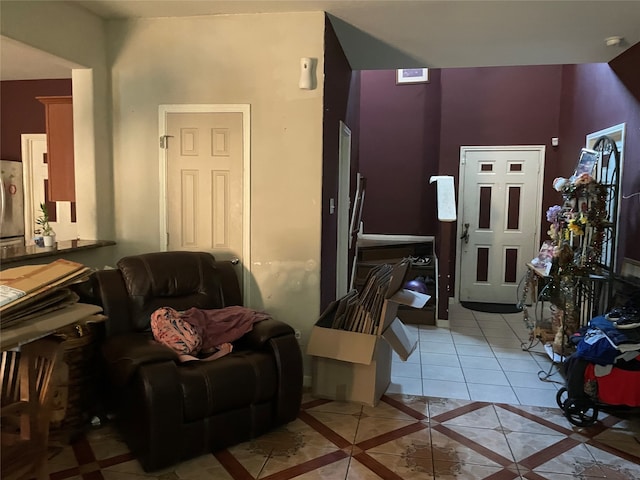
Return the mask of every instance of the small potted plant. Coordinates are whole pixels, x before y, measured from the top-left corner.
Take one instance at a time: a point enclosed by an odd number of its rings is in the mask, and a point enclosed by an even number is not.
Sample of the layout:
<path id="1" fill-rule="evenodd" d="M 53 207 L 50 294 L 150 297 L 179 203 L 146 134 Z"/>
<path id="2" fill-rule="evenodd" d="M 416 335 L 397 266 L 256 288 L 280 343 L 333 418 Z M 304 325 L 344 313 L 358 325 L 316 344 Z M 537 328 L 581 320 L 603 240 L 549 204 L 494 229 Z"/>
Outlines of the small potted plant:
<path id="1" fill-rule="evenodd" d="M 52 247 L 55 243 L 55 233 L 52 228 L 49 222 L 49 216 L 47 207 L 44 202 L 40 204 L 40 216 L 36 220 L 36 224 L 37 224 L 43 239 L 43 246 L 48 247 Z"/>

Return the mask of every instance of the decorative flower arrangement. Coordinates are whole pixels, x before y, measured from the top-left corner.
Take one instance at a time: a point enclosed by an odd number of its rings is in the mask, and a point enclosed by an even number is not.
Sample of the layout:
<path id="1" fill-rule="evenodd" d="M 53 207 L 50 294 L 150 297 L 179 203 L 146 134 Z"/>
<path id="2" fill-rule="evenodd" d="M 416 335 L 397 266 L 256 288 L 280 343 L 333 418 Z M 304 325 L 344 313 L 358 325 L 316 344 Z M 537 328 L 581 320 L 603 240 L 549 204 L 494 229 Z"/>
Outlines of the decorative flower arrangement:
<path id="1" fill-rule="evenodd" d="M 569 235 L 572 233 L 577 236 L 584 235 L 586 226 L 588 222 L 587 223 L 587 218 L 584 213 L 580 213 L 577 217 L 571 218 L 568 223 L 568 229 L 565 233 L 565 235 Z"/>
<path id="2" fill-rule="evenodd" d="M 597 182 L 592 176 L 584 173 L 573 179 L 556 178 L 553 183 L 554 188 L 562 193 L 564 201 L 563 206 L 555 205 L 547 209 L 546 218 L 551 224 L 547 233 L 555 246 L 554 255 L 561 270 L 566 270 L 576 273 L 593 268 L 600 258 L 603 236 L 603 228 L 607 221 L 606 200 L 606 187 Z"/>

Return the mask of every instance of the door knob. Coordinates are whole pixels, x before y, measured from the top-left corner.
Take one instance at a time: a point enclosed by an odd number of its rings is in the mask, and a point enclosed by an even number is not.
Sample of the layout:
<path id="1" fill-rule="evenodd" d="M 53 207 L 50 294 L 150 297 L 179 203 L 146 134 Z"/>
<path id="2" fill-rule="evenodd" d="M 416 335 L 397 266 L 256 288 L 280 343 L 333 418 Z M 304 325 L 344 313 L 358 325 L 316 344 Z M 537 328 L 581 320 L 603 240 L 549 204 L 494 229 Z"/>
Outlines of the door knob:
<path id="1" fill-rule="evenodd" d="M 234 265 L 235 265 L 239 264 L 239 260 L 236 256 L 229 261 Z"/>
<path id="2" fill-rule="evenodd" d="M 464 231 L 462 235 L 461 234 L 460 239 L 463 239 L 465 242 L 465 244 L 468 244 L 469 239 L 469 235 L 468 231 L 470 223 L 465 223 L 464 226 Z"/>

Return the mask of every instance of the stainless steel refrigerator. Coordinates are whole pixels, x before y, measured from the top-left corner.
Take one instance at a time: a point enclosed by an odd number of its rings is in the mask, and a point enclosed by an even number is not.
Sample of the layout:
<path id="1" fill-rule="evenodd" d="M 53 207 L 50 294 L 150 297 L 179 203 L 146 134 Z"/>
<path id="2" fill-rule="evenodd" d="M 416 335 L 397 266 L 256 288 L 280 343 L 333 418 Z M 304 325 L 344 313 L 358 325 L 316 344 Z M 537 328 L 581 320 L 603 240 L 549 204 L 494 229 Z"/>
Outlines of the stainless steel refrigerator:
<path id="1" fill-rule="evenodd" d="M 22 162 L 5 160 L 0 160 L 1 179 L 0 186 L 0 246 L 21 245 L 25 245 L 24 202 L 23 167 Z"/>

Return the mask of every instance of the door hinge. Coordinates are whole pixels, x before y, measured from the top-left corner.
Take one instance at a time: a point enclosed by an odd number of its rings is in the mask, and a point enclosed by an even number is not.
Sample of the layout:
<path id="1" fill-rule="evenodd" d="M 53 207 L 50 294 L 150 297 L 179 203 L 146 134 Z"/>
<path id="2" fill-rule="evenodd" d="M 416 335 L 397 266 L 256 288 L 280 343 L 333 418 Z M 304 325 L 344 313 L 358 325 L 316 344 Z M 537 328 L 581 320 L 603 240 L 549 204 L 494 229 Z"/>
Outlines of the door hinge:
<path id="1" fill-rule="evenodd" d="M 169 234 L 167 231 L 166 236 L 166 244 L 168 247 L 169 243 Z"/>
<path id="2" fill-rule="evenodd" d="M 165 149 L 169 148 L 168 147 L 168 139 L 174 137 L 170 135 L 163 135 L 161 136 L 160 137 L 160 148 Z"/>

